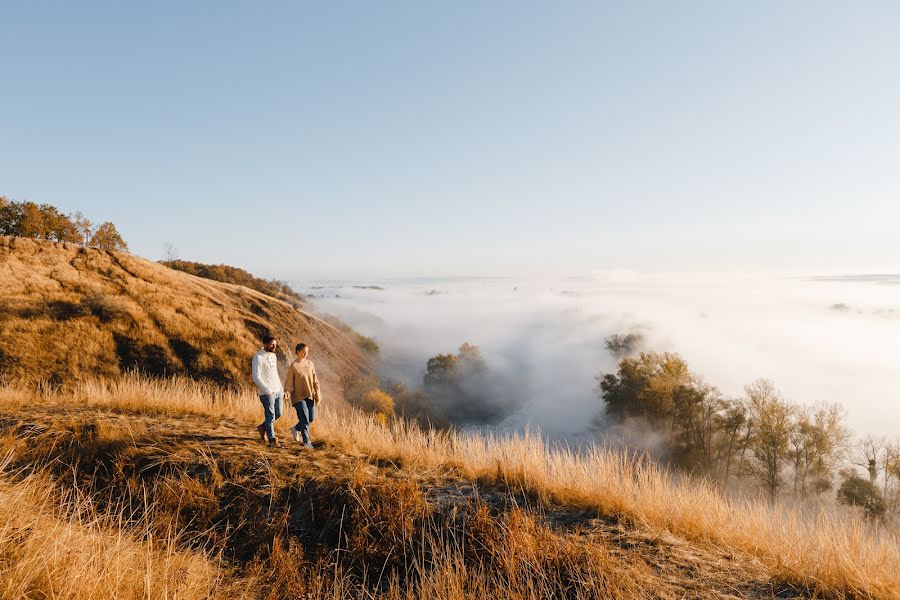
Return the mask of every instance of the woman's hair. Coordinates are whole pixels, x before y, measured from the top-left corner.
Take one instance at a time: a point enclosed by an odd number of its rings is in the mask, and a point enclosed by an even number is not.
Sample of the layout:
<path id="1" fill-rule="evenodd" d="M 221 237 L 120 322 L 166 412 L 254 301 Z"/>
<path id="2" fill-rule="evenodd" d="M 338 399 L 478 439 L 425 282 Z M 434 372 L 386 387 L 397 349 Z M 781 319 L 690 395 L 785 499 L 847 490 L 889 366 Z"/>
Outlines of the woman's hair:
<path id="1" fill-rule="evenodd" d="M 295 352 L 299 352 L 306 348 L 308 346 L 304 343 L 298 343 L 295 348 Z"/>

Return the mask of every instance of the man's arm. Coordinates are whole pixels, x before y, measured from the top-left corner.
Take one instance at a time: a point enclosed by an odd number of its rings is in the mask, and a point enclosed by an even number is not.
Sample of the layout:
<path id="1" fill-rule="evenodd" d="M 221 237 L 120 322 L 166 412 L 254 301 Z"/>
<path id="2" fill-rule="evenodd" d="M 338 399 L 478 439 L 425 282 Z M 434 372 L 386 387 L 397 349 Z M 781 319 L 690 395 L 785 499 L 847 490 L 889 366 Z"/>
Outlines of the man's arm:
<path id="1" fill-rule="evenodd" d="M 271 395 L 272 391 L 265 384 L 262 379 L 261 374 L 260 356 L 258 354 L 253 357 L 252 364 L 252 379 L 261 391 L 262 389 L 266 395 Z"/>

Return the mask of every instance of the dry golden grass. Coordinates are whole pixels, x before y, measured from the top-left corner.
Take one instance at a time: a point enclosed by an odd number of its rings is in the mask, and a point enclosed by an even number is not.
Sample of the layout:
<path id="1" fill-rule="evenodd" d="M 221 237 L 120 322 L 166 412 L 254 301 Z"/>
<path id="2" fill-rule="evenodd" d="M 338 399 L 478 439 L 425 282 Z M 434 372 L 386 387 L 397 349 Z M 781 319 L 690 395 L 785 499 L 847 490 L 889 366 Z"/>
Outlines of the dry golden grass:
<path id="1" fill-rule="evenodd" d="M 843 597 L 900 598 L 900 545 L 895 535 L 878 534 L 852 518 L 824 513 L 811 517 L 784 509 L 772 509 L 762 502 L 730 500 L 712 486 L 698 481 L 678 480 L 656 465 L 599 447 L 577 452 L 547 444 L 537 433 L 505 437 L 425 430 L 398 419 L 385 427 L 363 413 L 329 411 L 326 403 L 313 426 L 314 437 L 348 453 L 356 453 L 375 459 L 389 459 L 409 473 L 445 474 L 477 481 L 498 483 L 539 496 L 547 502 L 592 508 L 602 514 L 620 516 L 642 528 L 674 534 L 701 546 L 715 546 L 757 559 L 775 580 L 796 583 L 817 593 Z M 260 406 L 254 395 L 228 392 L 180 379 L 148 381 L 132 375 L 114 382 L 86 382 L 73 389 L 71 403 L 142 414 L 227 416 L 247 425 L 248 431 L 260 420 Z M 11 403 L 30 401 L 20 392 L 8 388 L 0 390 L 0 397 Z M 290 416 L 276 425 L 284 439 L 292 420 Z"/>
<path id="2" fill-rule="evenodd" d="M 146 598 L 197 599 L 223 597 L 225 574 L 218 561 L 200 552 L 182 549 L 176 531 L 158 539 L 137 523 L 126 529 L 115 515 L 99 516 L 89 501 L 72 490 L 63 493 L 45 476 L 38 474 L 13 483 L 6 479 L 0 480 L 0 597 L 10 600 L 22 598 L 49 598 L 60 599 L 105 598 L 134 599 Z M 241 590 L 230 584 L 226 589 L 232 596 Z"/>

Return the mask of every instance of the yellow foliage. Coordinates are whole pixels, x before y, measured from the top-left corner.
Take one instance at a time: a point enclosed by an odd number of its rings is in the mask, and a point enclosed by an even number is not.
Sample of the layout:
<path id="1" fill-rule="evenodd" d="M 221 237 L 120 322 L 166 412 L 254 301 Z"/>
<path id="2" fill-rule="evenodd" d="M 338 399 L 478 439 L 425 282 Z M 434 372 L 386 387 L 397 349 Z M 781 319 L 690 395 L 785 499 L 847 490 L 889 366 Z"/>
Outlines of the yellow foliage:
<path id="1" fill-rule="evenodd" d="M 362 397 L 362 407 L 364 410 L 388 417 L 394 415 L 394 399 L 387 393 L 378 389 L 374 389 L 365 393 Z"/>

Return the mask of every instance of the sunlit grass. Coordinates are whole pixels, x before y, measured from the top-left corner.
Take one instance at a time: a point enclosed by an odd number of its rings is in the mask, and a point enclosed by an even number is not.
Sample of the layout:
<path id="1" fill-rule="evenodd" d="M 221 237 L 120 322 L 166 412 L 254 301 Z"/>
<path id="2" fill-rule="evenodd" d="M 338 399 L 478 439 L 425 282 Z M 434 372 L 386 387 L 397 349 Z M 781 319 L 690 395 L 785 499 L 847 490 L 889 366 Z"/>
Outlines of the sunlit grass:
<path id="1" fill-rule="evenodd" d="M 535 494 L 549 502 L 576 505 L 625 518 L 646 528 L 670 532 L 699 544 L 710 544 L 757 558 L 777 580 L 800 582 L 811 589 L 842 595 L 887 598 L 900 598 L 900 545 L 895 535 L 876 533 L 857 519 L 823 512 L 812 517 L 756 501 L 729 499 L 711 484 L 675 477 L 654 463 L 597 445 L 576 451 L 547 443 L 537 432 L 500 436 L 429 430 L 399 419 L 385 425 L 358 411 L 336 413 L 323 404 L 313 427 L 314 436 L 343 451 L 391 460 L 409 472 L 443 473 L 462 478 L 503 484 Z M 115 381 L 83 383 L 62 395 L 47 389 L 40 396 L 0 387 L 0 401 L 7 404 L 56 401 L 140 414 L 181 415 L 191 414 L 229 418 L 247 426 L 248 438 L 261 418 L 260 403 L 253 393 L 232 392 L 182 379 L 148 380 L 132 375 Z M 293 416 L 290 411 L 277 425 L 278 433 L 286 438 Z"/>

